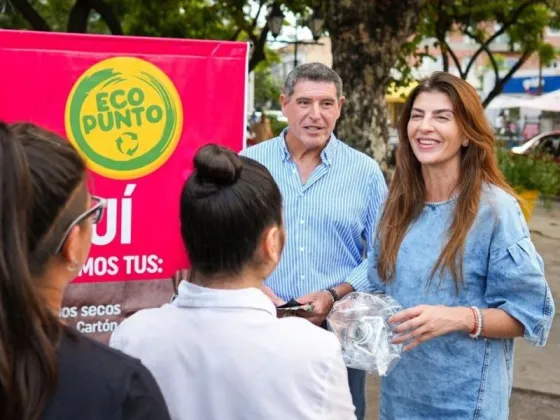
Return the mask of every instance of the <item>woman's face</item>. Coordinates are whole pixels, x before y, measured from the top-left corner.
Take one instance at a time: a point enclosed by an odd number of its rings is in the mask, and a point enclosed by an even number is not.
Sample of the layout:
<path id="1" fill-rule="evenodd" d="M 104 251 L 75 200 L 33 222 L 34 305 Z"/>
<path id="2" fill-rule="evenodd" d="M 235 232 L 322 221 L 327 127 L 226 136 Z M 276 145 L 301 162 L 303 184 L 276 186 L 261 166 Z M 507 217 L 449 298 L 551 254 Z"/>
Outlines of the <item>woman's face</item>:
<path id="1" fill-rule="evenodd" d="M 462 145 L 466 140 L 458 125 L 454 111 L 453 104 L 447 94 L 437 91 L 432 92 L 421 92 L 414 101 L 407 129 L 408 137 L 414 154 L 423 167 L 430 167 L 443 166 L 456 160 L 460 160 L 460 150 Z"/>

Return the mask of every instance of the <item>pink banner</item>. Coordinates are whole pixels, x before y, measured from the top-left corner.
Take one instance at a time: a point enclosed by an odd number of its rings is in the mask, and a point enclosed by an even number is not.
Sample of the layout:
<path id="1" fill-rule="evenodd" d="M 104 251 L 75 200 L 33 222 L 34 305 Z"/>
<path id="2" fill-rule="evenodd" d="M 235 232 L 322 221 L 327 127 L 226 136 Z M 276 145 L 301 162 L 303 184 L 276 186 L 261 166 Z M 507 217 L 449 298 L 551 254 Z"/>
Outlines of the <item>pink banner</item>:
<path id="1" fill-rule="evenodd" d="M 29 121 L 53 130 L 71 141 L 86 159 L 91 170 L 92 193 L 110 200 L 105 216 L 95 230 L 91 254 L 75 283 L 124 282 L 122 296 L 136 294 L 125 285 L 131 281 L 168 279 L 179 269 L 188 267 L 179 231 L 179 195 L 184 181 L 191 172 L 194 153 L 203 144 L 217 143 L 238 151 L 243 148 L 245 136 L 245 107 L 248 47 L 247 43 L 66 34 L 0 30 L 0 119 L 8 122 Z M 64 317 L 121 315 L 123 308 L 114 308 L 66 307 Z M 149 304 L 139 302 L 131 311 Z M 137 293 L 151 293 L 149 288 Z"/>
<path id="2" fill-rule="evenodd" d="M 0 118 L 5 121 L 30 121 L 44 126 L 75 141 L 92 168 L 93 193 L 109 199 L 106 217 L 97 228 L 90 258 L 76 282 L 90 282 L 158 279 L 169 277 L 178 269 L 185 266 L 183 246 L 179 236 L 178 200 L 182 184 L 190 172 L 193 155 L 201 145 L 211 142 L 239 150 L 243 147 L 244 136 L 247 45 L 243 43 L 77 35 L 25 32 L 0 31 L 0 78 L 2 97 L 0 101 Z"/>

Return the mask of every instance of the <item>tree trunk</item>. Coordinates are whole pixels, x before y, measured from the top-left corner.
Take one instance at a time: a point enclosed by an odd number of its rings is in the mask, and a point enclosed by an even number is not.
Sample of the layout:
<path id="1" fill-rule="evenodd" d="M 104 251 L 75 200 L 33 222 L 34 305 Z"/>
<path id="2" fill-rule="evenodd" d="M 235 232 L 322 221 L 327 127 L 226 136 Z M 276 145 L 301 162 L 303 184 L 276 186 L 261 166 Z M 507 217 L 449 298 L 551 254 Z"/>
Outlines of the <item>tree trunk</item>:
<path id="1" fill-rule="evenodd" d="M 68 20 L 67 31 L 73 33 L 87 33 L 88 21 L 91 10 L 91 7 L 88 0 L 77 0 L 70 12 Z"/>
<path id="2" fill-rule="evenodd" d="M 332 43 L 333 67 L 343 79 L 346 102 L 343 108 L 343 115 L 338 125 L 337 135 L 348 144 L 373 157 L 385 168 L 387 159 L 388 117 L 385 96 L 391 70 L 395 65 L 403 46 L 414 32 L 418 23 L 422 0 L 372 0 L 362 1 L 340 0 L 328 0 L 326 11 L 326 27 L 330 34 Z"/>
<path id="3" fill-rule="evenodd" d="M 74 6 L 71 10 L 68 21 L 67 32 L 83 33 L 87 33 L 90 13 L 93 9 L 97 12 L 105 22 L 112 35 L 122 35 L 123 31 L 119 20 L 110 6 L 102 0 L 77 0 Z"/>

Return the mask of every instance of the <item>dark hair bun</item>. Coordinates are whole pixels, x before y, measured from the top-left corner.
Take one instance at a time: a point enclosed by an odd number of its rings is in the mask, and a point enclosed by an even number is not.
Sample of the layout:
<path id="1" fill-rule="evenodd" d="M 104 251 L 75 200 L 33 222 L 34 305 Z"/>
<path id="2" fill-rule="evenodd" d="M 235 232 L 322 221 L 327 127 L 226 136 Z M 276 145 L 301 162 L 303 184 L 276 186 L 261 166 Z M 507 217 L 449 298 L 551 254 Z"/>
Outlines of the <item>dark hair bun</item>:
<path id="1" fill-rule="evenodd" d="M 242 169 L 242 162 L 238 155 L 231 150 L 214 144 L 209 144 L 199 149 L 194 158 L 194 167 L 197 172 L 197 176 L 200 182 L 205 182 L 214 184 L 218 186 L 226 186 L 234 184 L 239 177 Z"/>

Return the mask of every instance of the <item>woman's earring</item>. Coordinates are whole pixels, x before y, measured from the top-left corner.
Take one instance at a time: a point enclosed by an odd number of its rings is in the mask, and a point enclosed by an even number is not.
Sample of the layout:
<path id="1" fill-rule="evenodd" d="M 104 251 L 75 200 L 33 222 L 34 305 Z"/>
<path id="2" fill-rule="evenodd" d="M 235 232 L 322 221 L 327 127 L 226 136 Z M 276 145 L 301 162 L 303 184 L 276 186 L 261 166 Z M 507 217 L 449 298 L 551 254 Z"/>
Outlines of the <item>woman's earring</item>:
<path id="1" fill-rule="evenodd" d="M 463 147 L 468 147 L 469 143 L 468 139 L 467 141 L 466 139 L 462 144 Z"/>
<path id="2" fill-rule="evenodd" d="M 75 258 L 71 263 L 67 265 L 67 270 L 71 272 L 77 271 L 78 270 L 80 266 L 77 260 Z"/>

